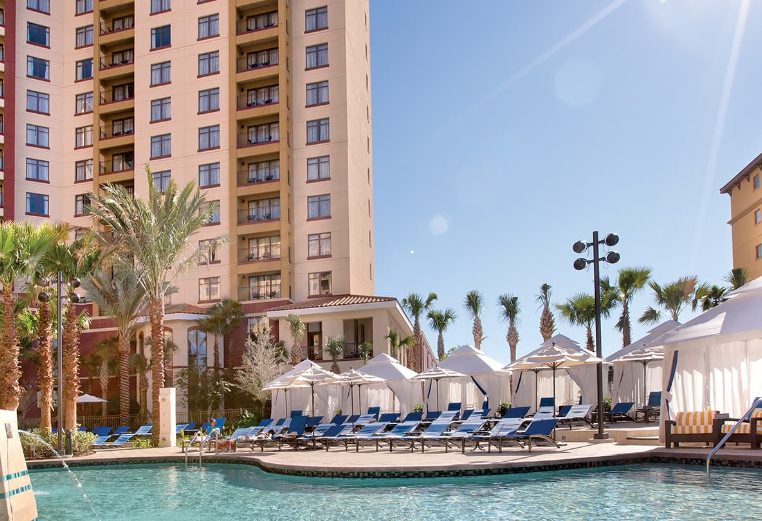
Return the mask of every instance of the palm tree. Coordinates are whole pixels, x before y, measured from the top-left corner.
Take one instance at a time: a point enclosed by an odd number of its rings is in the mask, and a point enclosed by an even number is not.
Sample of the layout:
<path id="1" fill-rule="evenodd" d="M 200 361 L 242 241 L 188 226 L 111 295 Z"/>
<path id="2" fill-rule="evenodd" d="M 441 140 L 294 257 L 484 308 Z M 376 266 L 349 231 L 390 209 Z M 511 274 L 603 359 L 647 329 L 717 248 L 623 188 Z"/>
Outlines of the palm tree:
<path id="1" fill-rule="evenodd" d="M 696 289 L 692 303 L 692 310 L 696 310 L 700 306 L 703 312 L 715 307 L 726 300 L 727 300 L 726 294 L 729 290 L 727 288 L 715 285 L 710 285 L 703 283 Z"/>
<path id="2" fill-rule="evenodd" d="M 476 290 L 472 290 L 467 293 L 464 300 L 464 305 L 469 315 L 473 319 L 472 333 L 474 341 L 474 348 L 481 350 L 481 343 L 484 339 L 484 333 L 480 317 L 481 312 L 483 308 L 483 297 L 480 292 Z"/>
<path id="3" fill-rule="evenodd" d="M 579 293 L 569 298 L 564 304 L 557 304 L 556 308 L 567 321 L 572 325 L 582 326 L 586 328 L 586 348 L 591 352 L 595 350 L 595 344 L 592 329 L 595 322 L 595 298 L 589 294 Z M 613 299 L 603 296 L 601 299 L 601 317 L 608 317 L 613 306 Z"/>
<path id="4" fill-rule="evenodd" d="M 219 357 L 219 351 L 218 340 L 222 336 L 225 363 L 230 364 L 230 337 L 236 329 L 245 316 L 240 303 L 230 298 L 225 298 L 208 309 L 206 318 L 199 320 L 199 327 L 206 332 L 214 335 L 213 354 L 213 364 L 214 368 L 220 368 Z"/>
<path id="5" fill-rule="evenodd" d="M 148 194 L 148 200 L 136 198 L 121 185 L 107 184 L 103 189 L 103 195 L 93 196 L 91 202 L 91 212 L 101 228 L 95 232 L 100 244 L 105 248 L 110 246 L 113 253 L 124 259 L 132 260 L 139 270 L 141 284 L 146 294 L 148 315 L 153 341 L 151 357 L 152 361 L 152 436 L 156 443 L 161 437 L 159 392 L 164 386 L 164 335 L 165 295 L 171 287 L 172 281 L 205 254 L 201 249 L 188 247 L 190 238 L 208 222 L 213 208 L 203 195 L 196 189 L 194 183 L 188 183 L 180 190 L 172 179 L 163 193 L 156 188 L 151 178 L 150 170 L 146 167 Z"/>
<path id="6" fill-rule="evenodd" d="M 423 335 L 420 323 L 420 319 L 423 314 L 430 309 L 434 302 L 438 297 L 435 292 L 430 292 L 425 299 L 416 293 L 412 293 L 402 299 L 402 306 L 414 317 L 414 322 L 413 333 L 414 343 L 408 347 L 408 364 L 413 370 L 420 371 L 422 363 L 423 343 Z"/>
<path id="7" fill-rule="evenodd" d="M 130 395 L 129 362 L 130 340 L 140 325 L 137 320 L 145 312 L 145 293 L 134 270 L 122 263 L 118 263 L 113 268 L 113 278 L 109 271 L 101 270 L 84 282 L 83 286 L 94 303 L 98 306 L 102 313 L 113 318 L 117 331 L 117 348 L 119 360 L 119 407 L 120 425 L 127 425 L 129 421 Z"/>
<path id="8" fill-rule="evenodd" d="M 301 343 L 306 332 L 306 326 L 299 316 L 294 314 L 289 314 L 286 319 L 293 342 L 293 343 L 290 353 L 290 358 L 291 364 L 296 365 L 302 361 L 303 353 Z"/>
<path id="9" fill-rule="evenodd" d="M 19 382 L 20 377 L 19 352 L 19 341 L 15 315 L 18 298 L 14 293 L 15 285 L 23 279 L 32 275 L 37 264 L 51 244 L 55 243 L 63 237 L 65 228 L 46 225 L 36 225 L 6 221 L 0 224 L 0 283 L 2 287 L 2 309 L 0 313 L 0 321 L 2 325 L 2 338 L 0 342 L 0 409 L 15 410 L 18 406 L 21 393 Z"/>
<path id="10" fill-rule="evenodd" d="M 326 339 L 326 348 L 332 360 L 331 371 L 337 374 L 341 372 L 340 368 L 337 361 L 339 356 L 343 354 L 344 344 L 344 338 L 340 336 L 335 337 L 330 337 Z"/>
<path id="11" fill-rule="evenodd" d="M 540 293 L 536 298 L 542 308 L 542 312 L 540 320 L 540 331 L 544 341 L 546 341 L 552 337 L 556 329 L 554 316 L 550 308 L 551 286 L 545 282 L 540 288 Z"/>
<path id="12" fill-rule="evenodd" d="M 452 308 L 448 308 L 442 311 L 434 310 L 430 310 L 427 315 L 430 326 L 438 332 L 437 347 L 437 352 L 439 360 L 443 360 L 445 355 L 444 340 L 444 331 L 448 328 L 450 324 L 454 323 L 457 317 L 455 312 Z"/>
<path id="13" fill-rule="evenodd" d="M 520 337 L 516 325 L 521 310 L 518 297 L 510 294 L 503 294 L 498 297 L 498 304 L 500 307 L 500 314 L 503 319 L 508 322 L 508 328 L 506 338 L 509 345 L 510 357 L 510 361 L 513 362 L 516 360 L 517 350 L 517 346 Z"/>
<path id="14" fill-rule="evenodd" d="M 147 394 L 149 380 L 148 377 L 148 373 L 150 370 L 150 361 L 141 353 L 132 353 L 129 358 L 130 369 L 137 374 L 138 382 L 138 397 L 140 405 L 139 420 L 141 423 L 148 419 L 147 406 L 148 399 Z"/>
<path id="15" fill-rule="evenodd" d="M 733 290 L 737 289 L 744 285 L 748 282 L 748 271 L 744 268 L 734 268 L 725 276 L 724 280 L 730 285 Z"/>
<path id="16" fill-rule="evenodd" d="M 385 337 L 389 342 L 391 357 L 398 358 L 400 349 L 404 349 L 414 345 L 415 341 L 413 336 L 402 337 L 398 331 L 392 329 L 388 331 L 387 335 Z"/>
<path id="17" fill-rule="evenodd" d="M 53 336 L 52 327 L 52 306 L 50 300 L 51 292 L 46 292 L 49 297 L 46 301 L 39 301 L 37 305 L 38 317 L 35 329 L 35 335 L 37 342 L 37 382 L 40 395 L 40 429 L 51 431 L 52 427 L 52 419 L 51 415 L 53 406 L 52 396 L 53 380 L 52 340 Z M 32 291 L 32 295 L 37 295 L 37 291 Z"/>
<path id="18" fill-rule="evenodd" d="M 669 313 L 672 320 L 677 321 L 682 310 L 692 302 L 698 284 L 696 276 L 686 276 L 666 285 L 662 286 L 652 280 L 649 284 L 654 293 L 654 300 L 657 306 L 664 308 Z M 661 317 L 661 311 L 651 306 L 642 315 L 639 320 L 642 324 L 656 323 Z"/>
<path id="19" fill-rule="evenodd" d="M 90 374 L 98 376 L 100 388 L 100 397 L 105 400 L 108 394 L 108 386 L 110 378 L 116 368 L 118 360 L 118 337 L 112 337 L 98 343 L 85 359 L 85 363 L 88 367 Z M 106 417 L 107 411 L 107 404 L 105 401 L 102 405 L 101 415 Z"/>
<path id="20" fill-rule="evenodd" d="M 642 289 L 648 283 L 651 273 L 651 269 L 646 267 L 631 267 L 620 269 L 616 280 L 616 284 L 611 284 L 608 278 L 602 279 L 600 284 L 603 294 L 610 293 L 615 303 L 621 304 L 622 308 L 621 314 L 615 326 L 622 334 L 623 347 L 631 344 L 631 330 L 630 307 L 634 295 Z"/>

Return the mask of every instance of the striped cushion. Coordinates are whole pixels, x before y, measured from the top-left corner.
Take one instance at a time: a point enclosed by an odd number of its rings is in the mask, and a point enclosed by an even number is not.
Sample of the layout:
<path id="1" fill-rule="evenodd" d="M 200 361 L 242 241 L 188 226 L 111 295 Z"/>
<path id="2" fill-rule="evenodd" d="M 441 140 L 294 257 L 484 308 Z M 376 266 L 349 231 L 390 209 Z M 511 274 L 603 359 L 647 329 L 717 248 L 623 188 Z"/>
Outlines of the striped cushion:
<path id="1" fill-rule="evenodd" d="M 751 432 L 751 428 L 750 423 L 746 422 L 742 423 L 735 432 L 741 434 L 748 434 Z M 729 433 L 735 422 L 727 422 L 722 425 L 722 433 Z M 752 413 L 751 418 L 762 418 L 762 408 L 756 408 Z M 759 421 L 757 425 L 757 432 L 762 434 L 762 421 Z"/>
<path id="2" fill-rule="evenodd" d="M 707 434 L 712 432 L 712 423 L 714 419 L 715 411 L 700 411 L 678 412 L 676 416 L 676 425 L 672 429 L 673 434 Z"/>

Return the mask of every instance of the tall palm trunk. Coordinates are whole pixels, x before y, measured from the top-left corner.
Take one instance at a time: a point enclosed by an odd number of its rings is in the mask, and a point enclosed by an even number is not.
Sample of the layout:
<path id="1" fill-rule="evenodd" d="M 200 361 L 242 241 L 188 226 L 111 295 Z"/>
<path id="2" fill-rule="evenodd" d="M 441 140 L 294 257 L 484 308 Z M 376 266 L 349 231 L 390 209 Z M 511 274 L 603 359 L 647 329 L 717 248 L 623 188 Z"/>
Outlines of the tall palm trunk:
<path id="1" fill-rule="evenodd" d="M 38 385 L 40 393 L 40 407 L 41 411 L 40 424 L 40 429 L 52 430 L 52 394 L 53 384 L 52 337 L 51 333 L 52 319 L 50 304 L 47 302 L 39 302 L 39 318 L 37 327 L 38 351 Z"/>
<path id="2" fill-rule="evenodd" d="M 519 339 L 519 334 L 515 324 L 515 322 L 511 321 L 508 330 L 506 338 L 509 345 L 510 353 L 510 361 L 513 362 L 516 360 L 517 352 L 517 346 Z"/>
<path id="3" fill-rule="evenodd" d="M 3 306 L 2 310 L 3 328 L 2 351 L 0 355 L 0 408 L 8 410 L 14 410 L 18 408 L 20 394 L 19 377 L 20 379 L 18 333 L 15 320 L 15 299 L 13 293 L 13 283 L 4 285 L 3 292 Z"/>
<path id="4" fill-rule="evenodd" d="M 77 416 L 76 401 L 80 391 L 79 372 L 79 328 L 77 324 L 77 317 L 74 305 L 67 305 L 64 322 L 63 339 L 62 343 L 63 349 L 63 361 L 64 387 L 63 392 L 64 430 L 72 430 L 76 429 Z"/>
<path id="5" fill-rule="evenodd" d="M 621 314 L 622 331 L 623 347 L 627 346 L 631 344 L 631 327 L 629 309 L 629 303 L 625 298 L 622 302 L 622 316 Z"/>
<path id="6" fill-rule="evenodd" d="M 118 341 L 119 367 L 119 411 L 120 421 L 119 425 L 129 425 L 130 390 L 129 371 L 129 339 L 120 335 Z"/>
<path id="7" fill-rule="evenodd" d="M 108 387 L 110 376 L 109 365 L 108 361 L 102 361 L 100 369 L 99 380 L 101 391 L 101 398 L 105 400 L 108 394 Z M 107 402 L 103 402 L 101 405 L 101 416 L 104 417 L 107 415 Z"/>
<path id="8" fill-rule="evenodd" d="M 440 330 L 438 333 L 437 344 L 437 351 L 439 361 L 444 360 L 445 352 L 444 342 L 443 331 Z"/>
<path id="9" fill-rule="evenodd" d="M 594 352 L 595 348 L 594 343 L 592 331 L 592 324 L 588 323 L 587 323 L 585 327 L 586 327 L 586 347 L 589 351 Z"/>
<path id="10" fill-rule="evenodd" d="M 540 331 L 544 342 L 551 338 L 555 328 L 555 323 L 554 318 L 548 307 L 544 307 L 541 316 L 540 327 Z"/>
<path id="11" fill-rule="evenodd" d="M 420 367 L 423 339 L 419 318 L 417 316 L 414 322 L 414 341 L 413 345 L 409 346 L 407 350 L 408 354 L 408 367 L 417 372 L 421 371 Z"/>
<path id="12" fill-rule="evenodd" d="M 151 403 L 152 405 L 151 416 L 153 426 L 152 431 L 152 437 L 154 442 L 158 444 L 161 435 L 160 416 L 160 389 L 164 387 L 164 298 L 162 296 L 158 298 L 152 298 L 148 305 L 149 317 L 151 328 L 151 370 L 152 376 Z"/>
<path id="13" fill-rule="evenodd" d="M 215 370 L 220 367 L 219 351 L 218 336 L 217 334 L 214 335 L 213 354 L 213 366 Z"/>
<path id="14" fill-rule="evenodd" d="M 475 316 L 473 320 L 472 332 L 474 341 L 474 347 L 479 350 L 481 349 L 481 344 L 483 336 L 483 329 L 481 321 L 479 317 Z"/>

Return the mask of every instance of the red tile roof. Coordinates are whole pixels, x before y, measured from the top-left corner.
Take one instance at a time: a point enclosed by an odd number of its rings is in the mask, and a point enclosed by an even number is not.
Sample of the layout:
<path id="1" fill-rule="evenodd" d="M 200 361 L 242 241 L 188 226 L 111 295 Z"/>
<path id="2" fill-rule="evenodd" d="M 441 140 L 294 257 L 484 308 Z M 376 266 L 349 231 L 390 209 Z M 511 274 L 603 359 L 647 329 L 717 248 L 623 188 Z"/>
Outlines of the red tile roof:
<path id="1" fill-rule="evenodd" d="M 351 305 L 368 304 L 386 302 L 397 302 L 396 298 L 392 297 L 353 295 L 336 295 L 332 296 L 312 298 L 305 301 L 272 308 L 267 311 L 277 311 L 333 307 Z"/>
<path id="2" fill-rule="evenodd" d="M 197 306 L 189 304 L 175 304 L 173 305 L 168 305 L 165 310 L 165 314 L 206 314 L 208 310 L 204 308 Z"/>
<path id="3" fill-rule="evenodd" d="M 760 154 L 720 189 L 720 193 L 725 193 L 730 194 L 733 188 L 737 186 L 740 187 L 740 183 L 744 178 L 748 178 L 754 170 L 762 165 L 762 154 Z"/>

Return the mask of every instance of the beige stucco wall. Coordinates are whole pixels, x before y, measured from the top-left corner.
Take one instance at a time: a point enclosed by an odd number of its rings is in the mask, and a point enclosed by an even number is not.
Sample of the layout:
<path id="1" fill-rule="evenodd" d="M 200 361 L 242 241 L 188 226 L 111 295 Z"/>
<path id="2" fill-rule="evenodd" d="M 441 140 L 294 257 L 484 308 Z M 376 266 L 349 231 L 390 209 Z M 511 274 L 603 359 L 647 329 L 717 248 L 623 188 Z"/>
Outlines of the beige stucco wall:
<path id="1" fill-rule="evenodd" d="M 762 275 L 762 259 L 756 259 L 756 246 L 762 243 L 762 224 L 754 224 L 754 214 L 757 209 L 762 209 L 762 188 L 753 189 L 753 182 L 754 176 L 762 176 L 762 169 L 756 168 L 747 179 L 743 177 L 738 186 L 731 188 L 730 197 L 731 217 L 728 223 L 731 225 L 733 257 L 733 267 L 746 268 L 750 280 Z"/>

